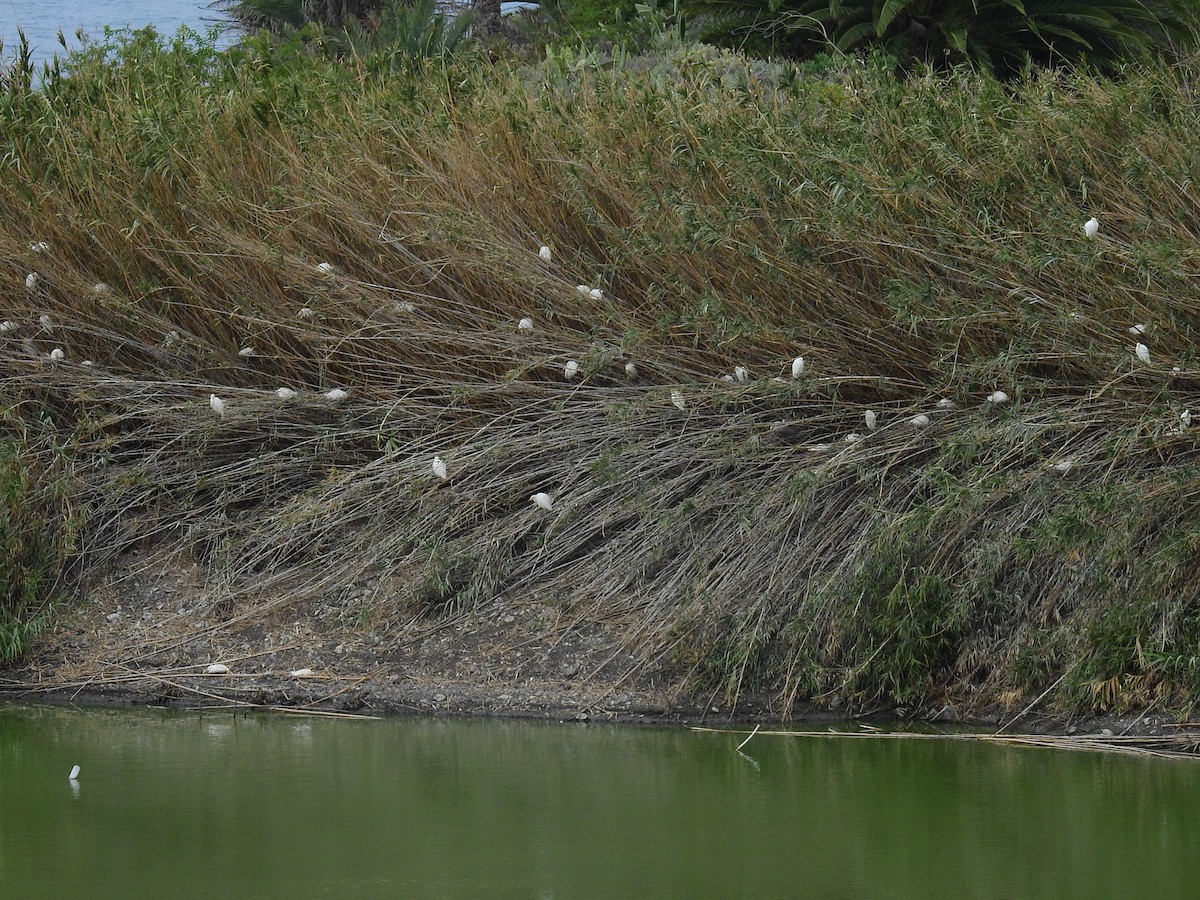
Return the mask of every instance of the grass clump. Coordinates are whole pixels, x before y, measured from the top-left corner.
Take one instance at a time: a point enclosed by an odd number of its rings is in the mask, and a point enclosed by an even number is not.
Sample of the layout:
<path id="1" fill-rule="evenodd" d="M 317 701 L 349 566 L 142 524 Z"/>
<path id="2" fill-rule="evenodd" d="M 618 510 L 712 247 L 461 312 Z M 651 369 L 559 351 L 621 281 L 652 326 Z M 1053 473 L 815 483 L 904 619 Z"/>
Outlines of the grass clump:
<path id="1" fill-rule="evenodd" d="M 0 380 L 23 425 L 38 408 L 72 461 L 71 503 L 90 512 L 71 556 L 86 573 L 142 541 L 173 540 L 215 571 L 222 608 L 270 612 L 371 584 L 369 621 L 382 634 L 413 618 L 484 610 L 496 600 L 556 603 L 575 622 L 600 620 L 621 630 L 643 665 L 665 665 L 703 688 L 864 705 L 1021 701 L 1058 684 L 1046 702 L 1103 705 L 1092 685 L 1143 675 L 1166 704 L 1193 691 L 1187 598 L 1196 597 L 1197 470 L 1188 410 L 1200 407 L 1194 344 L 1200 220 L 1181 194 L 1200 155 L 1191 69 L 1129 68 L 1120 82 L 1051 72 L 1005 87 L 960 71 L 896 82 L 884 68 L 849 61 L 817 78 L 702 46 L 663 42 L 650 56 L 554 57 L 534 67 L 443 62 L 400 71 L 251 44 L 224 54 L 187 37 L 164 43 L 135 36 L 111 54 L 81 54 L 39 92 L 10 91 L 0 104 L 0 297 L 12 326 L 0 334 Z M 1140 596 L 1171 605 L 1172 616 L 1143 611 L 1118 612 Z M 536 491 L 554 495 L 549 515 L 529 502 Z M 447 461 L 447 481 L 429 471 L 435 454 Z"/>

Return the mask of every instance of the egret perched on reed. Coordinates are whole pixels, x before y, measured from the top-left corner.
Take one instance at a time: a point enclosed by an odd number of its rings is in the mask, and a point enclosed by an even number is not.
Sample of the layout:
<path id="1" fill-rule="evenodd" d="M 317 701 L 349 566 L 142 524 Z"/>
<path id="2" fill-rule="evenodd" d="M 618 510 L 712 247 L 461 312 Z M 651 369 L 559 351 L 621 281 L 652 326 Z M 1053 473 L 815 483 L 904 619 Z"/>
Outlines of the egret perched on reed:
<path id="1" fill-rule="evenodd" d="M 572 380 L 578 375 L 579 367 L 578 362 L 572 359 L 565 364 L 563 371 L 563 375 L 566 380 Z"/>
<path id="2" fill-rule="evenodd" d="M 255 352 L 254 348 L 250 346 L 242 347 L 238 352 L 239 357 L 248 358 L 254 356 Z"/>
<path id="3" fill-rule="evenodd" d="M 74 781 L 78 779 L 81 770 L 79 765 L 73 765 L 70 771 L 69 776 L 69 781 Z"/>
<path id="4" fill-rule="evenodd" d="M 550 247 L 544 245 L 540 247 L 539 254 L 540 259 L 548 264 L 552 259 L 552 252 Z"/>
<path id="5" fill-rule="evenodd" d="M 432 470 L 433 474 L 443 481 L 448 479 L 448 469 L 443 459 L 439 456 L 435 455 L 432 462 Z"/>
<path id="6" fill-rule="evenodd" d="M 335 267 L 330 262 L 321 262 L 315 267 L 324 274 L 333 274 L 335 271 Z"/>
<path id="7" fill-rule="evenodd" d="M 805 361 L 803 356 L 798 356 L 793 359 L 791 366 L 792 379 L 797 379 L 801 377 L 805 370 Z"/>
<path id="8" fill-rule="evenodd" d="M 1148 333 L 1149 329 L 1149 325 L 1145 324 L 1135 324 L 1128 329 L 1128 331 L 1131 335 L 1138 336 L 1142 336 Z"/>
<path id="9" fill-rule="evenodd" d="M 876 430 L 877 426 L 877 414 L 872 410 L 867 410 L 864 415 L 864 419 L 867 429 L 871 431 Z"/>
<path id="10" fill-rule="evenodd" d="M 1148 346 L 1140 342 L 1135 345 L 1135 355 L 1141 362 L 1147 365 L 1151 364 L 1151 358 Z"/>
<path id="11" fill-rule="evenodd" d="M 275 390 L 275 394 L 278 399 L 282 401 L 286 401 L 296 398 L 296 393 L 294 390 L 287 387 L 281 387 Z"/>
<path id="12" fill-rule="evenodd" d="M 54 327 L 51 319 L 48 314 L 42 314 L 39 318 L 39 323 L 42 329 L 48 333 L 52 333 Z"/>
<path id="13" fill-rule="evenodd" d="M 38 273 L 32 272 L 26 275 L 25 284 L 27 289 L 32 291 L 38 286 L 40 279 Z"/>
<path id="14" fill-rule="evenodd" d="M 210 406 L 214 413 L 220 417 L 224 417 L 226 409 L 224 401 L 221 398 L 214 394 L 210 394 Z"/>
<path id="15" fill-rule="evenodd" d="M 928 415 L 924 414 L 919 414 L 910 418 L 909 423 L 915 427 L 924 427 L 930 425 L 930 419 Z"/>
<path id="16" fill-rule="evenodd" d="M 553 498 L 550 494 L 543 492 L 538 492 L 530 496 L 530 500 L 539 508 L 546 511 L 551 511 L 553 508 Z"/>
<path id="17" fill-rule="evenodd" d="M 518 324 L 518 328 L 523 331 L 532 331 L 534 328 L 534 323 L 532 318 L 528 317 L 522 317 Z"/>
<path id="18" fill-rule="evenodd" d="M 65 352 L 60 348 L 55 348 L 50 352 L 49 357 L 50 361 L 57 362 L 63 360 L 65 357 Z"/>
<path id="19" fill-rule="evenodd" d="M 300 308 L 298 315 L 301 319 L 308 320 L 314 319 L 316 315 L 315 310 L 308 306 Z"/>
<path id="20" fill-rule="evenodd" d="M 1098 233 L 1100 226 L 1098 219 L 1093 216 L 1084 224 L 1083 229 L 1086 237 L 1090 238 L 1094 238 Z"/>
<path id="21" fill-rule="evenodd" d="M 748 383 L 750 380 L 749 370 L 744 366 L 736 366 L 734 372 L 734 376 L 738 383 Z"/>
<path id="22" fill-rule="evenodd" d="M 30 244 L 29 250 L 37 255 L 49 251 L 50 247 L 49 244 L 43 241 L 39 241 Z"/>
<path id="23" fill-rule="evenodd" d="M 672 390 L 670 394 L 670 399 L 672 404 L 681 411 L 686 410 L 686 402 L 682 393 L 677 390 Z"/>
<path id="24" fill-rule="evenodd" d="M 1010 399 L 1008 394 L 1000 389 L 990 394 L 985 398 L 986 402 L 997 405 L 1005 403 Z"/>
<path id="25" fill-rule="evenodd" d="M 936 405 L 938 409 L 953 409 L 956 405 L 954 400 L 947 398 L 943 398 L 938 401 Z"/>
<path id="26" fill-rule="evenodd" d="M 345 399 L 348 396 L 346 391 L 339 388 L 335 388 L 323 394 L 327 399 L 333 402 L 338 402 Z"/>
<path id="27" fill-rule="evenodd" d="M 635 380 L 638 376 L 638 367 L 631 361 L 625 363 L 624 368 L 625 374 L 628 380 Z"/>

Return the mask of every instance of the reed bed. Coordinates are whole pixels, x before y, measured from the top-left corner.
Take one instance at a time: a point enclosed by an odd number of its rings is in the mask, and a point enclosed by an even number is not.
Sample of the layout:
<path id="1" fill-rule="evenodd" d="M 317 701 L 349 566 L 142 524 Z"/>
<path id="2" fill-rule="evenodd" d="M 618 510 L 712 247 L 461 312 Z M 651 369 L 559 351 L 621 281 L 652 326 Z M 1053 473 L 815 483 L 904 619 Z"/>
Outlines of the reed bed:
<path id="1" fill-rule="evenodd" d="M 1020 703 L 1070 673 L 1047 702 L 1106 708 L 1187 702 L 1197 686 L 1200 606 L 1195 435 L 1187 426 L 1200 383 L 1195 347 L 1200 209 L 1193 194 L 1200 142 L 1191 70 L 1130 70 L 1121 82 L 1049 73 L 1010 89 L 960 74 L 903 81 L 853 62 L 819 80 L 693 45 L 591 67 L 554 61 L 532 68 L 454 64 L 404 76 L 253 49 L 224 54 L 182 38 L 78 57 L 72 74 L 32 92 L 10 77 L 0 110 L 0 321 L 3 435 L 40 474 L 26 501 L 46 509 L 64 547 L 60 589 L 71 593 L 132 546 L 176 541 L 208 568 L 217 619 L 365 593 L 375 629 L 486 609 L 496 601 L 547 603 L 579 621 L 619 622 L 640 659 L 732 696 L 753 688 L 793 701 L 920 704 L 937 695 Z M 535 491 L 553 495 L 550 513 L 529 503 Z M 445 482 L 430 472 L 435 454 L 448 465 Z"/>

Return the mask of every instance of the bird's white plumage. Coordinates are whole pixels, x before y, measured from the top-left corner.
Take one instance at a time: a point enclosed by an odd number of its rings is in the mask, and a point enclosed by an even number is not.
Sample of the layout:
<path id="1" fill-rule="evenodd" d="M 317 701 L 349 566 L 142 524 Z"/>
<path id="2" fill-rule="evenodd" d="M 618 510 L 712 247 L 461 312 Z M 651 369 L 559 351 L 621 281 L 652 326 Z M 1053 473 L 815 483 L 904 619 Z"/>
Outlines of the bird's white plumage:
<path id="1" fill-rule="evenodd" d="M 322 262 L 315 267 L 321 272 L 325 274 L 331 274 L 335 271 L 335 267 L 330 262 Z"/>
<path id="2" fill-rule="evenodd" d="M 1138 342 L 1135 347 L 1135 355 L 1144 364 L 1149 365 L 1151 362 L 1150 350 L 1146 344 Z"/>
<path id="3" fill-rule="evenodd" d="M 431 468 L 434 475 L 443 480 L 448 480 L 448 469 L 443 459 L 439 456 L 434 456 Z"/>
<path id="4" fill-rule="evenodd" d="M 543 492 L 538 492 L 530 496 L 530 500 L 539 508 L 546 511 L 551 511 L 553 508 L 553 499 L 550 494 Z"/>
<path id="5" fill-rule="evenodd" d="M 1094 238 L 1097 234 L 1101 225 L 1096 217 L 1092 217 L 1084 224 L 1083 229 L 1086 237 L 1090 238 Z"/>
<path id="6" fill-rule="evenodd" d="M 37 286 L 40 280 L 40 276 L 36 273 L 29 273 L 26 277 L 25 282 L 26 288 L 33 291 Z"/>
<path id="7" fill-rule="evenodd" d="M 532 331 L 534 328 L 534 323 L 532 318 L 528 317 L 522 317 L 518 324 L 518 329 L 525 331 Z"/>
<path id="8" fill-rule="evenodd" d="M 985 398 L 988 403 L 997 404 L 1001 404 L 1005 403 L 1010 399 L 1008 394 L 1000 389 L 990 394 Z"/>
<path id="9" fill-rule="evenodd" d="M 872 410 L 867 410 L 864 415 L 865 424 L 868 430 L 872 431 L 877 428 L 877 414 Z"/>
<path id="10" fill-rule="evenodd" d="M 302 668 L 301 669 L 293 670 L 288 674 L 292 677 L 308 677 L 314 675 L 312 668 Z"/>
<path id="11" fill-rule="evenodd" d="M 48 243 L 44 241 L 39 241 L 30 244 L 30 251 L 36 254 L 44 253 L 49 251 L 50 247 Z"/>
<path id="12" fill-rule="evenodd" d="M 791 367 L 792 378 L 797 379 L 803 375 L 805 368 L 805 361 L 803 356 L 798 356 L 793 359 Z"/>
<path id="13" fill-rule="evenodd" d="M 1053 467 L 1055 471 L 1066 474 L 1074 465 L 1074 459 L 1068 458 L 1055 463 Z"/>
<path id="14" fill-rule="evenodd" d="M 863 439 L 861 433 L 854 432 L 846 435 L 843 439 L 844 442 L 849 443 L 855 443 L 859 442 Z"/>
<path id="15" fill-rule="evenodd" d="M 238 351 L 238 355 L 244 358 L 248 358 L 254 356 L 255 352 L 254 348 L 250 346 L 247 346 L 242 348 Z"/>
<path id="16" fill-rule="evenodd" d="M 323 394 L 327 399 L 334 402 L 338 402 L 345 399 L 348 395 L 345 390 L 339 388 L 335 388 Z"/>
<path id="17" fill-rule="evenodd" d="M 207 674 L 216 674 L 220 675 L 229 674 L 230 670 L 227 665 L 219 663 L 215 663 L 207 666 L 206 671 Z"/>
<path id="18" fill-rule="evenodd" d="M 1142 323 L 1144 324 L 1136 324 L 1130 327 L 1128 330 L 1131 335 L 1140 336 L 1147 334 L 1149 330 L 1149 325 Z"/>
<path id="19" fill-rule="evenodd" d="M 636 379 L 638 375 L 638 370 L 636 365 L 631 361 L 624 364 L 624 369 L 627 379 L 632 380 Z"/>
<path id="20" fill-rule="evenodd" d="M 954 400 L 947 398 L 943 398 L 938 401 L 936 405 L 938 409 L 953 409 L 956 405 Z"/>
<path id="21" fill-rule="evenodd" d="M 743 366 L 736 366 L 734 372 L 734 377 L 738 383 L 748 383 L 750 380 L 750 375 L 747 367 Z"/>
<path id="22" fill-rule="evenodd" d="M 49 355 L 50 360 L 55 362 L 63 360 L 65 357 L 65 353 L 63 349 L 59 348 L 54 348 Z"/>
<path id="23" fill-rule="evenodd" d="M 296 396 L 296 392 L 292 389 L 285 387 L 276 388 L 275 394 L 277 398 L 283 401 L 294 399 Z"/>
<path id="24" fill-rule="evenodd" d="M 214 394 L 210 394 L 210 408 L 220 417 L 224 417 L 226 409 L 224 401 L 221 398 Z"/>
<path id="25" fill-rule="evenodd" d="M 78 779 L 81 770 L 79 765 L 73 765 L 70 771 L 69 776 L 69 780 L 74 781 Z"/>
<path id="26" fill-rule="evenodd" d="M 39 323 L 41 327 L 45 332 L 50 333 L 53 331 L 54 327 L 52 320 L 48 314 L 43 314 L 39 316 Z"/>
<path id="27" fill-rule="evenodd" d="M 594 288 L 589 290 L 589 297 L 594 300 L 602 300 L 604 297 L 604 291 L 598 288 Z"/>
<path id="28" fill-rule="evenodd" d="M 923 427 L 930 424 L 930 419 L 928 415 L 924 414 L 919 414 L 910 418 L 909 423 L 915 427 Z"/>
<path id="29" fill-rule="evenodd" d="M 572 359 L 565 364 L 563 371 L 563 375 L 566 380 L 572 380 L 577 376 L 579 369 L 578 362 Z"/>
<path id="30" fill-rule="evenodd" d="M 584 295 L 589 295 L 591 290 L 589 285 L 580 284 L 576 286 L 578 292 Z"/>
<path id="31" fill-rule="evenodd" d="M 682 393 L 677 390 L 673 390 L 670 395 L 671 403 L 678 409 L 682 411 L 686 409 L 686 402 Z"/>
<path id="32" fill-rule="evenodd" d="M 5 333 L 10 332 L 15 330 L 17 326 L 14 322 L 10 321 L 5 321 L 0 324 L 0 333 Z"/>
<path id="33" fill-rule="evenodd" d="M 544 245 L 540 247 L 539 256 L 543 261 L 549 263 L 552 259 L 552 252 L 550 247 Z"/>
<path id="34" fill-rule="evenodd" d="M 1180 423 L 1181 429 L 1186 429 L 1190 427 L 1191 417 L 1190 410 L 1184 410 L 1180 415 Z"/>
<path id="35" fill-rule="evenodd" d="M 111 288 L 107 283 L 99 282 L 94 284 L 92 289 L 94 293 L 102 294 L 110 292 Z"/>
<path id="36" fill-rule="evenodd" d="M 301 308 L 298 313 L 298 314 L 301 319 L 308 320 L 315 318 L 316 313 L 312 308 L 307 306 Z"/>

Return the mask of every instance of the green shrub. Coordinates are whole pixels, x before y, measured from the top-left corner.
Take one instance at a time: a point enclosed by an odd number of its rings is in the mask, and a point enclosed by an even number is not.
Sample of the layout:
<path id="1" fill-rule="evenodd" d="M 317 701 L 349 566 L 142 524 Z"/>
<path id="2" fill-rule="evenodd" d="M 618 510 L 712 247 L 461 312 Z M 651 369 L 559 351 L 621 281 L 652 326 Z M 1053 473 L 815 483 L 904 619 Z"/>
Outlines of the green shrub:
<path id="1" fill-rule="evenodd" d="M 46 520 L 44 506 L 35 498 L 40 488 L 37 472 L 12 444 L 0 443 L 0 664 L 12 662 L 26 649 L 31 638 L 46 628 L 49 622 L 50 597 L 60 562 L 59 530 L 54 523 Z"/>

